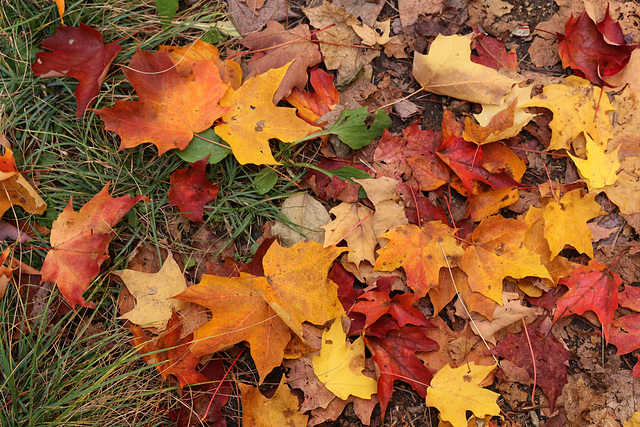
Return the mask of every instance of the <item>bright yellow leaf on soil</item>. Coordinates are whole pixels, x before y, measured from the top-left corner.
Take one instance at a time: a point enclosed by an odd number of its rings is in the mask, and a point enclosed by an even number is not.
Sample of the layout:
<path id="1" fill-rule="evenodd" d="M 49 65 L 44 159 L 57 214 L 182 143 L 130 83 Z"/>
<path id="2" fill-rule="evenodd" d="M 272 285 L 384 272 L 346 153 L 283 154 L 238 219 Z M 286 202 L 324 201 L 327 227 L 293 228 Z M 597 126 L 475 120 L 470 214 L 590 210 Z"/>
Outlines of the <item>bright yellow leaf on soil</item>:
<path id="1" fill-rule="evenodd" d="M 486 415 L 500 415 L 500 409 L 496 402 L 499 394 L 478 386 L 497 366 L 480 366 L 472 362 L 453 369 L 448 364 L 435 374 L 427 390 L 426 405 L 437 408 L 440 412 L 441 419 L 449 422 L 455 427 L 467 427 L 466 411 L 472 411 L 475 416 L 482 418 Z"/>
<path id="2" fill-rule="evenodd" d="M 269 139 L 274 138 L 286 142 L 293 142 L 317 131 L 317 129 L 296 116 L 295 108 L 276 107 L 272 100 L 279 85 L 291 63 L 283 67 L 267 71 L 248 80 L 236 91 L 229 89 L 220 102 L 221 106 L 231 107 L 221 119 L 223 123 L 215 127 L 216 134 L 229 144 L 236 159 L 242 164 L 280 164 L 273 158 L 269 145 Z"/>
<path id="3" fill-rule="evenodd" d="M 154 327 L 162 331 L 166 328 L 168 322 L 172 315 L 172 310 L 180 310 L 188 306 L 187 302 L 171 298 L 184 291 L 187 287 L 185 278 L 177 263 L 170 252 L 160 271 L 156 273 L 146 273 L 128 269 L 114 272 L 114 274 L 120 277 L 136 300 L 136 306 L 130 311 L 120 317 L 130 321 L 137 325 L 149 328 Z"/>
<path id="4" fill-rule="evenodd" d="M 439 285 L 439 277 L 440 269 L 448 267 L 445 253 L 448 258 L 450 267 L 457 265 L 463 251 L 454 237 L 455 230 L 438 221 L 432 221 L 421 227 L 410 225 L 400 226 L 381 236 L 389 240 L 388 244 L 378 251 L 379 255 L 374 270 L 379 271 L 394 271 L 403 266 L 408 279 L 408 285 L 420 297 L 425 296 L 430 289 L 437 289 Z"/>
<path id="5" fill-rule="evenodd" d="M 456 35 L 446 36 L 438 35 L 431 45 L 427 55 L 415 53 L 413 65 L 413 74 L 424 90 L 451 97 L 481 104 L 500 104 L 501 98 L 510 91 L 515 84 L 523 80 L 522 78 L 515 79 L 508 77 L 489 67 L 475 63 L 470 60 L 472 36 L 470 34 L 464 36 Z"/>
<path id="6" fill-rule="evenodd" d="M 298 409 L 298 398 L 291 394 L 289 387 L 283 383 L 284 377 L 280 383 L 274 395 L 269 399 L 263 396 L 257 387 L 241 383 L 237 383 L 241 390 L 243 413 L 243 425 L 247 426 L 258 427 L 287 426 L 288 427 L 307 427 L 308 415 L 301 414 Z"/>
<path id="7" fill-rule="evenodd" d="M 289 248 L 284 248 L 276 242 L 271 245 L 263 259 L 264 272 L 266 280 L 255 281 L 254 286 L 262 291 L 265 299 L 273 309 L 282 319 L 298 336 L 302 337 L 302 323 L 306 321 L 316 325 L 322 325 L 328 321 L 342 314 L 344 310 L 337 296 L 338 286 L 326 276 L 336 257 L 347 249 L 333 246 L 324 248 L 322 244 L 309 240 L 295 244 Z"/>
<path id="8" fill-rule="evenodd" d="M 372 394 L 377 392 L 377 381 L 362 374 L 365 364 L 365 355 L 364 340 L 361 336 L 351 344 L 346 344 L 346 335 L 343 329 L 340 316 L 333 323 L 329 331 L 323 332 L 321 354 L 313 358 L 313 364 L 314 372 L 325 386 L 340 399 L 345 400 L 351 395 L 365 399 L 370 399 Z"/>
<path id="9" fill-rule="evenodd" d="M 567 245 L 571 246 L 579 252 L 584 253 L 593 259 L 593 247 L 592 242 L 593 236 L 586 222 L 598 216 L 607 214 L 595 200 L 595 194 L 587 194 L 581 197 L 581 190 L 577 189 L 565 194 L 558 202 L 550 202 L 544 208 L 543 215 L 545 227 L 544 235 L 549 244 L 552 259 Z"/>
<path id="10" fill-rule="evenodd" d="M 469 277 L 469 283 L 472 290 L 479 292 L 502 305 L 502 282 L 505 277 L 522 278 L 530 276 L 552 279 L 542 262 L 540 256 L 523 245 L 524 238 L 530 226 L 523 220 L 515 219 L 506 219 L 499 215 L 486 218 L 474 231 L 472 237 L 474 243 L 465 250 L 460 267 Z"/>
<path id="11" fill-rule="evenodd" d="M 536 96 L 521 107 L 542 107 L 552 110 L 554 117 L 549 125 L 552 131 L 552 135 L 549 150 L 571 149 L 570 142 L 583 131 L 606 149 L 608 141 L 613 138 L 612 125 L 612 119 L 609 113 L 614 111 L 606 95 L 600 96 L 602 89 L 594 86 L 588 81 L 575 76 L 568 76 L 565 84 L 556 84 L 543 87 L 543 94 Z"/>
<path id="12" fill-rule="evenodd" d="M 583 159 L 569 154 L 578 169 L 581 177 L 587 180 L 590 190 L 596 189 L 595 194 L 599 193 L 598 189 L 602 189 L 608 185 L 613 185 L 618 180 L 617 172 L 620 168 L 620 163 L 618 157 L 619 146 L 612 152 L 606 153 L 604 148 L 595 142 L 589 135 L 585 134 L 586 142 L 587 159 Z"/>

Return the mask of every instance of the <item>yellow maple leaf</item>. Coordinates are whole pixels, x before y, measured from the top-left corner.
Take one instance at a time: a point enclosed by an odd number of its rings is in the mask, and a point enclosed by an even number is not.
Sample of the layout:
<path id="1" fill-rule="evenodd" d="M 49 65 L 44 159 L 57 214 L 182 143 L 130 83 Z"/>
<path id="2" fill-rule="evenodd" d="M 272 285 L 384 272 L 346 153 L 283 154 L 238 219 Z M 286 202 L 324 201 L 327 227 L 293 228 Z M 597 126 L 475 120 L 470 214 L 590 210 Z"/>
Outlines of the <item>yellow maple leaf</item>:
<path id="1" fill-rule="evenodd" d="M 606 149 L 608 141 L 613 137 L 612 126 L 612 120 L 609 114 L 614 111 L 606 95 L 600 96 L 602 89 L 594 86 L 588 81 L 575 76 L 568 76 L 565 84 L 557 84 L 545 86 L 542 93 L 521 106 L 524 107 L 543 107 L 552 111 L 554 116 L 549 125 L 552 131 L 552 136 L 548 150 L 571 149 L 570 142 L 583 131 Z"/>
<path id="2" fill-rule="evenodd" d="M 236 91 L 229 89 L 220 102 L 220 106 L 231 107 L 221 119 L 223 123 L 215 127 L 216 134 L 229 144 L 236 159 L 242 164 L 250 163 L 257 164 L 279 164 L 272 156 L 269 145 L 269 140 L 273 138 L 286 142 L 292 142 L 318 131 L 317 129 L 296 116 L 295 108 L 276 107 L 272 100 L 279 85 L 291 63 L 283 67 L 267 71 L 248 80 Z"/>
<path id="3" fill-rule="evenodd" d="M 321 325 L 345 312 L 338 298 L 337 293 L 338 286 L 327 277 L 329 269 L 338 255 L 348 249 L 331 246 L 323 249 L 323 245 L 312 240 L 307 240 L 296 244 L 289 248 L 284 248 L 276 242 L 272 244 L 263 258 L 263 264 L 265 279 L 254 281 L 253 286 L 262 292 L 266 301 L 279 316 L 298 336 L 302 337 L 302 323 L 306 321 L 313 324 Z"/>
<path id="4" fill-rule="evenodd" d="M 588 159 L 584 159 L 568 154 L 574 162 L 579 172 L 581 177 L 587 180 L 590 190 L 597 189 L 602 189 L 606 186 L 615 184 L 618 178 L 617 172 L 620 168 L 620 163 L 618 157 L 619 146 L 610 153 L 606 153 L 604 148 L 601 144 L 596 144 L 594 140 L 585 133 L 587 158 Z"/>
<path id="5" fill-rule="evenodd" d="M 295 427 L 307 427 L 308 415 L 301 414 L 298 409 L 298 398 L 292 394 L 288 386 L 284 384 L 283 377 L 274 395 L 268 399 L 264 397 L 257 387 L 241 383 L 237 383 L 241 390 L 243 413 L 242 419 L 245 426 L 262 427 L 280 426 Z"/>
<path id="6" fill-rule="evenodd" d="M 140 326 L 157 328 L 161 331 L 165 330 L 168 322 L 172 315 L 172 310 L 180 310 L 186 307 L 189 303 L 171 298 L 183 292 L 187 287 L 185 278 L 180 268 L 170 252 L 159 272 L 155 273 L 146 273 L 128 269 L 114 272 L 115 275 L 119 276 L 136 300 L 136 306 L 129 312 L 120 317 Z"/>
<path id="7" fill-rule="evenodd" d="M 626 421 L 623 425 L 623 427 L 640 427 L 640 412 L 635 412 L 631 418 Z"/>
<path id="8" fill-rule="evenodd" d="M 359 337 L 351 344 L 346 344 L 346 335 L 343 329 L 340 316 L 334 320 L 329 331 L 323 332 L 320 355 L 313 358 L 313 369 L 320 381 L 333 393 L 340 399 L 345 400 L 351 395 L 365 399 L 370 399 L 372 394 L 377 392 L 377 381 L 362 374 L 365 364 L 365 350 L 363 337 Z"/>
<path id="9" fill-rule="evenodd" d="M 470 60 L 472 35 L 454 35 L 448 36 L 438 35 L 431 45 L 427 55 L 416 53 L 414 57 L 413 68 L 413 74 L 424 90 L 459 99 L 482 104 L 500 104 L 501 98 L 510 91 L 515 84 L 523 80 L 522 78 L 515 79 L 508 77 L 489 67 L 474 63 Z"/>
<path id="10" fill-rule="evenodd" d="M 484 219 L 474 231 L 472 237 L 474 244 L 466 248 L 459 267 L 469 276 L 469 283 L 472 289 L 492 299 L 502 306 L 502 282 L 505 277 L 521 278 L 533 276 L 552 280 L 539 255 L 525 247 L 522 243 L 529 228 L 528 224 L 523 220 L 515 219 L 506 219 L 499 215 L 495 215 Z"/>
<path id="11" fill-rule="evenodd" d="M 496 368 L 496 365 L 488 366 L 477 365 L 473 362 L 454 369 L 450 365 L 446 365 L 435 374 L 427 390 L 426 405 L 437 408 L 440 412 L 441 419 L 450 422 L 453 427 L 467 427 L 466 411 L 472 411 L 475 416 L 481 418 L 487 415 L 500 415 L 500 409 L 496 402 L 499 395 L 478 385 Z"/>
<path id="12" fill-rule="evenodd" d="M 375 263 L 376 234 L 373 228 L 373 211 L 365 206 L 358 203 L 352 203 L 344 202 L 339 205 L 331 209 L 329 212 L 337 218 L 322 227 L 325 231 L 324 247 L 336 245 L 344 238 L 352 251 L 348 254 L 348 261 L 354 263 L 357 267 L 361 261 L 366 260 L 373 264 Z"/>
<path id="13" fill-rule="evenodd" d="M 545 206 L 543 211 L 544 225 L 545 229 L 544 234 L 548 242 L 551 252 L 550 259 L 552 259 L 567 245 L 571 246 L 579 252 L 584 253 L 593 258 L 592 234 L 587 225 L 587 221 L 601 215 L 607 214 L 595 200 L 595 194 L 587 194 L 582 197 L 580 188 L 565 194 L 558 202 L 552 201 Z"/>

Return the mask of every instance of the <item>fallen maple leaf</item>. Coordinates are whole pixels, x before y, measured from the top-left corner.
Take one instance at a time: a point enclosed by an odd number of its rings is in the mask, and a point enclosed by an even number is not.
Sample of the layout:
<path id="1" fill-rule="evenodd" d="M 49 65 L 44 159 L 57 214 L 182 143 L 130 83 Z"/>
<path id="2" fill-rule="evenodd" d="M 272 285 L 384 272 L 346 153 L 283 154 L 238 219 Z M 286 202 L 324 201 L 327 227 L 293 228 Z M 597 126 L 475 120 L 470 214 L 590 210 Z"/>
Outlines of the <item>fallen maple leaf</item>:
<path id="1" fill-rule="evenodd" d="M 177 206 L 180 210 L 190 221 L 202 223 L 204 222 L 202 218 L 204 206 L 211 201 L 215 199 L 219 190 L 219 185 L 211 183 L 206 177 L 206 171 L 207 159 L 202 159 L 195 163 L 192 163 L 190 168 L 175 171 L 170 176 L 170 185 L 168 195 L 171 206 Z"/>
<path id="2" fill-rule="evenodd" d="M 496 365 L 488 366 L 482 366 L 470 363 L 454 369 L 447 365 L 435 374 L 427 391 L 426 400 L 426 405 L 437 408 L 440 412 L 441 419 L 449 422 L 455 427 L 467 427 L 466 411 L 470 411 L 480 419 L 486 415 L 500 415 L 500 409 L 496 402 L 499 394 L 482 388 L 478 385 L 496 368 Z"/>
<path id="3" fill-rule="evenodd" d="M 567 381 L 567 362 L 572 358 L 563 344 L 552 336 L 542 333 L 539 329 L 529 328 L 526 334 L 524 331 L 517 334 L 510 333 L 504 338 L 498 342 L 497 346 L 488 353 L 507 359 L 519 367 L 526 370 L 530 378 L 528 384 L 534 384 L 534 378 L 549 400 L 551 411 L 554 410 L 556 399 L 562 394 L 562 390 Z M 535 365 L 532 357 L 532 352 L 535 357 Z"/>
<path id="4" fill-rule="evenodd" d="M 457 265 L 463 253 L 462 249 L 458 244 L 455 237 L 455 230 L 438 221 L 432 221 L 421 227 L 414 225 L 408 225 L 400 226 L 381 236 L 389 240 L 389 243 L 383 248 L 378 251 L 379 255 L 374 270 L 379 271 L 394 271 L 402 266 L 407 275 L 408 285 L 419 297 L 425 296 L 430 289 L 438 288 L 440 268 Z M 406 250 L 411 247 L 411 252 Z"/>
<path id="5" fill-rule="evenodd" d="M 308 25 L 304 24 L 296 26 L 291 29 L 287 30 L 279 23 L 275 21 L 268 21 L 265 29 L 261 31 L 252 33 L 243 38 L 240 43 L 248 48 L 259 52 L 247 64 L 248 73 L 245 77 L 245 80 L 273 69 L 280 68 L 294 61 L 286 72 L 273 96 L 273 101 L 276 105 L 281 99 L 290 95 L 294 87 L 302 91 L 308 80 L 307 69 L 319 64 L 322 59 L 318 45 L 312 42 Z"/>
<path id="6" fill-rule="evenodd" d="M 552 111 L 554 116 L 549 125 L 552 131 L 551 141 L 548 150 L 571 149 L 570 143 L 583 131 L 589 135 L 597 144 L 606 147 L 607 143 L 613 136 L 611 118 L 609 114 L 614 111 L 607 96 L 600 96 L 602 89 L 592 86 L 588 81 L 575 76 L 568 76 L 565 84 L 556 84 L 545 86 L 542 93 L 521 106 L 522 108 L 531 107 L 543 107 Z"/>
<path id="7" fill-rule="evenodd" d="M 365 206 L 358 203 L 350 203 L 344 202 L 328 211 L 336 218 L 328 224 L 321 226 L 325 231 L 324 247 L 336 245 L 344 239 L 351 250 L 347 256 L 348 261 L 354 263 L 357 267 L 364 259 L 373 264 L 375 263 L 375 248 L 377 244 L 376 235 L 373 226 L 373 217 L 374 211 Z"/>
<path id="8" fill-rule="evenodd" d="M 277 426 L 298 427 L 306 427 L 309 416 L 300 413 L 298 409 L 298 401 L 297 397 L 293 395 L 286 384 L 283 384 L 285 379 L 281 379 L 274 395 L 268 399 L 264 397 L 257 387 L 245 384 L 239 383 L 242 398 L 242 421 L 244 426 L 266 427 Z"/>
<path id="9" fill-rule="evenodd" d="M 290 95 L 284 99 L 298 109 L 297 115 L 308 123 L 315 126 L 323 126 L 328 122 L 319 123 L 318 120 L 321 116 L 333 110 L 339 102 L 339 93 L 333 83 L 333 76 L 318 68 L 314 68 L 309 73 L 309 81 L 314 90 L 313 93 L 293 87 Z"/>
<path id="10" fill-rule="evenodd" d="M 88 303 L 83 299 L 82 294 L 100 271 L 100 265 L 109 258 L 107 250 L 109 245 L 115 234 L 112 227 L 119 222 L 134 205 L 142 200 L 148 201 L 147 196 L 139 195 L 134 197 L 124 196 L 115 199 L 110 197 L 108 191 L 109 183 L 104 188 L 77 212 L 73 211 L 72 197 L 64 210 L 53 223 L 50 239 L 52 249 L 48 252 L 41 269 L 43 281 L 55 282 L 63 295 L 72 308 L 77 304 L 86 307 L 94 308 L 94 303 Z"/>
<path id="11" fill-rule="evenodd" d="M 505 68 L 517 73 L 517 53 L 512 48 L 510 52 L 507 52 L 505 46 L 500 40 L 483 33 L 474 27 L 475 40 L 474 38 L 476 55 L 471 55 L 471 61 L 478 64 L 498 70 Z"/>
<path id="12" fill-rule="evenodd" d="M 372 394 L 376 393 L 377 387 L 376 380 L 362 374 L 365 364 L 365 352 L 364 339 L 360 337 L 350 344 L 345 344 L 346 336 L 342 326 L 340 315 L 334 321 L 330 329 L 323 333 L 320 355 L 313 358 L 313 365 L 314 371 L 322 383 L 339 398 L 345 400 L 351 395 L 370 400 Z"/>
<path id="13" fill-rule="evenodd" d="M 5 147 L 5 152 L 0 158 L 0 217 L 14 206 L 21 206 L 25 211 L 35 214 L 43 214 L 47 205 L 31 185 L 18 171 L 14 158 L 12 150 Z"/>
<path id="14" fill-rule="evenodd" d="M 105 129 L 117 132 L 121 138 L 120 149 L 131 148 L 146 142 L 150 142 L 157 146 L 159 156 L 171 149 L 184 149 L 192 139 L 194 134 L 203 131 L 211 126 L 215 120 L 222 116 L 229 108 L 218 104 L 230 86 L 221 80 L 218 67 L 213 59 L 207 61 L 187 62 L 184 66 L 174 65 L 166 51 L 151 53 L 138 49 L 124 73 L 140 97 L 138 101 L 126 101 L 118 100 L 113 107 L 94 111 L 105 121 Z"/>
<path id="15" fill-rule="evenodd" d="M 594 84 L 613 87 L 603 79 L 614 75 L 621 71 L 629 62 L 631 54 L 640 44 L 627 44 L 619 23 L 611 19 L 608 6 L 602 21 L 596 24 L 586 12 L 581 13 L 576 20 L 572 15 L 565 24 L 565 35 L 558 34 L 558 52 L 562 61 L 563 67 L 571 67 L 578 76 L 585 78 Z"/>
<path id="16" fill-rule="evenodd" d="M 616 318 L 611 324 L 609 343 L 617 347 L 617 355 L 622 355 L 630 353 L 635 350 L 640 348 L 640 314 L 634 314 Z"/>
<path id="17" fill-rule="evenodd" d="M 285 348 L 291 337 L 289 328 L 276 314 L 262 297 L 261 292 L 254 287 L 254 282 L 265 278 L 246 277 L 231 278 L 203 275 L 200 283 L 187 289 L 174 297 L 179 300 L 192 302 L 209 308 L 215 316 L 208 322 L 197 329 L 191 351 L 197 357 L 223 350 L 243 341 L 249 342 L 251 354 L 258 371 L 261 383 L 267 374 L 282 362 Z"/>
<path id="18" fill-rule="evenodd" d="M 587 225 L 588 221 L 598 216 L 607 214 L 595 200 L 596 194 L 586 194 L 582 197 L 582 190 L 576 189 L 567 193 L 558 201 L 549 202 L 544 208 L 543 213 L 545 231 L 544 235 L 548 242 L 551 252 L 550 259 L 554 258 L 566 245 L 572 246 L 576 250 L 593 258 L 592 234 Z"/>
<path id="19" fill-rule="evenodd" d="M 247 80 L 237 91 L 229 90 L 219 103 L 223 107 L 229 107 L 221 120 L 222 124 L 215 126 L 216 134 L 229 144 L 238 162 L 242 164 L 250 163 L 257 164 L 279 164 L 272 156 L 269 146 L 269 139 L 275 138 L 285 142 L 293 142 L 317 131 L 316 127 L 310 125 L 297 117 L 293 108 L 277 107 L 271 102 L 278 87 L 291 63 L 279 68 L 273 69 Z"/>
<path id="20" fill-rule="evenodd" d="M 516 83 L 520 82 L 523 78 L 510 78 L 489 67 L 471 62 L 471 47 L 472 35 L 462 36 L 458 35 L 444 36 L 439 34 L 430 46 L 428 55 L 424 55 L 416 53 L 413 64 L 413 74 L 424 90 L 459 99 L 482 104 L 499 104 L 503 95 L 507 94 Z"/>
<path id="21" fill-rule="evenodd" d="M 605 266 L 592 259 L 587 266 L 582 266 L 574 269 L 568 277 L 561 279 L 558 283 L 568 287 L 569 291 L 557 300 L 554 316 L 554 322 L 563 317 L 573 314 L 581 315 L 589 310 L 593 311 L 601 322 L 604 336 L 608 343 L 611 323 L 614 318 L 614 314 L 618 306 L 618 287 L 622 284 L 622 280 L 616 273 L 612 272 Z"/>
<path id="22" fill-rule="evenodd" d="M 377 391 L 381 406 L 381 410 L 383 418 L 392 395 L 394 382 L 398 380 L 406 382 L 422 397 L 426 396 L 427 389 L 432 377 L 431 372 L 416 355 L 416 351 L 425 352 L 438 350 L 439 346 L 436 342 L 429 338 L 425 327 L 404 326 L 398 330 L 390 330 L 383 338 L 375 337 L 365 337 L 366 346 L 373 353 L 372 357 L 377 366 L 378 380 Z"/>
<path id="23" fill-rule="evenodd" d="M 302 323 L 306 321 L 316 325 L 321 325 L 341 315 L 344 311 L 337 295 L 337 285 L 328 278 L 328 272 L 336 257 L 347 249 L 333 246 L 325 248 L 312 240 L 295 244 L 290 248 L 284 248 L 276 242 L 272 244 L 263 259 L 263 264 L 266 280 L 256 280 L 254 286 L 262 292 L 266 301 L 280 317 L 298 336 L 302 337 Z"/>
<path id="24" fill-rule="evenodd" d="M 474 231 L 472 236 L 473 244 L 466 249 L 459 266 L 469 277 L 469 283 L 472 290 L 479 292 L 502 305 L 502 282 L 505 277 L 522 278 L 530 276 L 552 279 L 547 270 L 542 264 L 540 256 L 523 245 L 524 238 L 530 226 L 524 220 L 514 219 L 506 219 L 499 215 L 485 218 Z"/>
<path id="25" fill-rule="evenodd" d="M 158 273 L 146 273 L 133 270 L 119 270 L 112 273 L 120 277 L 130 292 L 136 300 L 136 307 L 120 317 L 126 319 L 137 325 L 156 328 L 160 331 L 165 330 L 174 310 L 180 310 L 186 307 L 187 303 L 177 300 L 169 299 L 187 289 L 186 279 L 170 252 L 161 269 Z"/>
<path id="26" fill-rule="evenodd" d="M 209 381 L 208 377 L 196 370 L 200 358 L 193 355 L 190 350 L 192 345 L 193 334 L 187 335 L 184 339 L 180 339 L 183 326 L 182 321 L 175 311 L 168 321 L 166 331 L 156 340 L 150 340 L 142 328 L 135 324 L 130 325 L 134 338 L 131 343 L 145 358 L 148 364 L 155 365 L 162 378 L 166 379 L 168 375 L 174 375 L 178 378 L 181 388 L 187 385 L 202 383 Z"/>
<path id="27" fill-rule="evenodd" d="M 606 153 L 602 145 L 596 144 L 589 135 L 584 134 L 586 141 L 586 160 L 569 154 L 575 164 L 582 178 L 586 179 L 590 189 L 594 189 L 598 190 L 616 183 L 618 177 L 617 173 L 620 168 L 620 164 L 618 157 L 619 146 L 613 151 Z"/>
<path id="28" fill-rule="evenodd" d="M 100 88 L 106 77 L 109 67 L 122 48 L 116 43 L 104 44 L 103 36 L 100 32 L 80 22 L 79 27 L 61 26 L 57 27 L 55 36 L 46 38 L 41 45 L 52 52 L 41 52 L 36 54 L 36 60 L 32 67 L 34 75 L 44 77 L 57 77 L 68 76 L 78 79 L 78 84 L 75 93 L 77 104 L 77 117 L 81 117 L 89 106 L 94 103 L 98 95 Z"/>

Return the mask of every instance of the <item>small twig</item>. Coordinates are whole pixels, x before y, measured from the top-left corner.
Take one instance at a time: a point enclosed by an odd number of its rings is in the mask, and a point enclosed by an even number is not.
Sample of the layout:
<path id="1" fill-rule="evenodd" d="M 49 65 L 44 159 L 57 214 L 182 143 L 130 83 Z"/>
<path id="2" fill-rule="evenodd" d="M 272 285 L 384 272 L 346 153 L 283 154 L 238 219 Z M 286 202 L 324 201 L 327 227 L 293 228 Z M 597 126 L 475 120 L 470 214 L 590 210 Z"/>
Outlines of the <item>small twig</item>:
<path id="1" fill-rule="evenodd" d="M 523 328 L 529 345 L 529 347 L 531 354 L 533 366 L 533 372 L 534 376 L 533 381 L 533 386 L 531 396 L 532 404 L 535 405 L 535 394 L 537 382 L 537 369 L 535 356 L 530 338 L 528 332 L 526 323 L 522 317 Z"/>

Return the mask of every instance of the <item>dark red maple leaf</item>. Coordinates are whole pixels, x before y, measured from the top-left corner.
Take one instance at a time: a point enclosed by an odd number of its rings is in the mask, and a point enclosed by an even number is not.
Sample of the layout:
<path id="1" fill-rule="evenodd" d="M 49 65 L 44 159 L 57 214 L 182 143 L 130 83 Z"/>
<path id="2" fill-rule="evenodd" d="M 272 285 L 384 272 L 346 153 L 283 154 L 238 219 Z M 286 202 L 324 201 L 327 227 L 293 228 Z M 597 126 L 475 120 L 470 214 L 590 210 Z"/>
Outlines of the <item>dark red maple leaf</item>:
<path id="1" fill-rule="evenodd" d="M 558 50 L 563 66 L 572 68 L 577 75 L 584 78 L 597 85 L 614 87 L 603 80 L 620 72 L 628 63 L 632 52 L 637 48 L 639 44 L 630 45 L 626 43 L 620 24 L 611 19 L 608 5 L 603 21 L 597 24 L 584 12 L 577 18 L 571 16 L 565 25 L 565 35 L 557 34 L 559 41 Z"/>
<path id="2" fill-rule="evenodd" d="M 359 198 L 358 193 L 361 186 L 346 179 L 341 179 L 337 176 L 330 177 L 326 174 L 320 171 L 313 169 L 309 169 L 304 179 L 305 183 L 310 187 L 316 196 L 324 200 L 337 200 L 347 202 L 357 202 Z M 323 158 L 314 166 L 327 171 L 333 171 L 347 166 L 362 170 L 367 172 L 367 167 L 362 164 L 351 156 L 351 158 L 339 159 L 342 161 Z"/>
<path id="3" fill-rule="evenodd" d="M 507 359 L 517 366 L 526 370 L 530 377 L 529 385 L 534 383 L 534 367 L 531 355 L 531 348 L 535 356 L 535 365 L 538 384 L 549 400 L 552 412 L 554 410 L 556 399 L 562 394 L 562 390 L 567 381 L 567 370 L 566 363 L 572 358 L 561 342 L 551 336 L 547 336 L 538 329 L 530 329 L 528 329 L 529 338 L 528 339 L 524 331 L 517 334 L 509 333 L 507 337 L 499 341 L 497 346 L 487 353 Z M 530 338 L 531 347 L 529 345 Z"/>
<path id="4" fill-rule="evenodd" d="M 351 311 L 361 313 L 366 316 L 366 321 L 364 327 L 368 327 L 372 325 L 385 314 L 390 314 L 400 327 L 406 326 L 408 324 L 417 326 L 434 327 L 429 321 L 427 321 L 425 315 L 413 306 L 416 301 L 416 295 L 412 293 L 400 294 L 390 298 L 389 293 L 384 291 L 372 290 L 361 295 Z"/>
<path id="5" fill-rule="evenodd" d="M 498 70 L 505 68 L 517 72 L 517 54 L 513 49 L 508 53 L 503 43 L 497 39 L 482 33 L 476 28 L 472 29 L 476 35 L 475 42 L 475 49 L 477 56 L 472 54 L 470 58 L 472 62 L 479 64 Z"/>
<path id="6" fill-rule="evenodd" d="M 216 198 L 219 190 L 219 186 L 210 182 L 206 177 L 206 168 L 208 157 L 192 164 L 189 169 L 177 170 L 170 175 L 170 188 L 168 193 L 169 201 L 172 206 L 177 206 L 180 210 L 190 221 L 203 223 L 203 211 L 205 205 Z"/>
<path id="7" fill-rule="evenodd" d="M 95 101 L 107 73 L 109 67 L 121 49 L 120 45 L 113 43 L 105 45 L 102 34 L 96 30 L 80 22 L 80 27 L 63 26 L 57 27 L 55 35 L 47 38 L 42 42 L 42 46 L 52 52 L 41 52 L 36 54 L 36 60 L 32 67 L 34 75 L 44 77 L 55 77 L 68 76 L 78 79 L 78 85 L 75 92 L 77 104 L 77 117 L 81 117 L 89 106 Z"/>
<path id="8" fill-rule="evenodd" d="M 391 330 L 382 338 L 365 336 L 365 343 L 373 354 L 372 358 L 376 365 L 378 376 L 378 386 L 377 393 L 380 400 L 383 419 L 393 391 L 393 385 L 396 380 L 400 380 L 410 385 L 421 397 L 425 398 L 427 388 L 432 378 L 432 373 L 415 354 L 418 351 L 434 351 L 439 349 L 437 342 L 427 337 L 424 327 L 410 326 L 405 326 L 397 330 Z"/>
<path id="9" fill-rule="evenodd" d="M 317 68 L 313 68 L 309 73 L 309 82 L 315 91 L 312 93 L 306 90 L 301 90 L 296 87 L 292 89 L 291 94 L 284 99 L 298 109 L 297 115 L 308 123 L 317 126 L 324 126 L 328 122 L 316 122 L 321 116 L 333 110 L 339 102 L 339 93 L 333 83 L 333 75 L 329 74 L 321 69 Z"/>
<path id="10" fill-rule="evenodd" d="M 554 322 L 560 318 L 572 314 L 580 315 L 589 310 L 594 312 L 602 324 L 605 338 L 609 343 L 609 329 L 618 305 L 618 287 L 622 284 L 622 280 L 616 273 L 612 272 L 605 266 L 592 259 L 587 266 L 578 267 L 573 270 L 568 277 L 560 279 L 559 284 L 567 286 L 570 290 L 557 300 L 556 310 L 554 316 Z"/>

